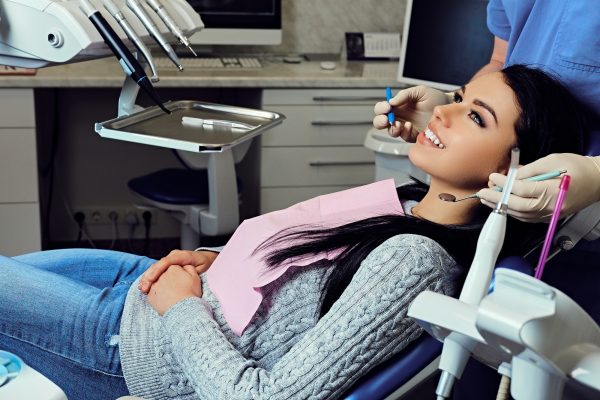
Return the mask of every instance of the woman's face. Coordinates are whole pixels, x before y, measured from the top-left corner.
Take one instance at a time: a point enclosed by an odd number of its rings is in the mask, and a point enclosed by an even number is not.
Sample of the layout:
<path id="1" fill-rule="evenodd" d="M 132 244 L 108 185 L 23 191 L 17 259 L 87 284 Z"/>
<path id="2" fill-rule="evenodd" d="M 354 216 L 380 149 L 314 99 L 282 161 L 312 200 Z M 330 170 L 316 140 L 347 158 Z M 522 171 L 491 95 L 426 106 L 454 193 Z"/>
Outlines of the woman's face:
<path id="1" fill-rule="evenodd" d="M 489 174 L 493 172 L 506 172 L 510 159 L 510 149 L 516 144 L 515 123 L 519 116 L 517 104 L 512 90 L 503 80 L 500 72 L 485 75 L 471 82 L 456 92 L 453 103 L 435 108 L 431 119 L 425 132 L 420 132 L 414 145 L 409 152 L 409 157 L 413 164 L 430 174 L 432 178 L 459 188 L 470 189 L 479 189 L 487 184 Z"/>

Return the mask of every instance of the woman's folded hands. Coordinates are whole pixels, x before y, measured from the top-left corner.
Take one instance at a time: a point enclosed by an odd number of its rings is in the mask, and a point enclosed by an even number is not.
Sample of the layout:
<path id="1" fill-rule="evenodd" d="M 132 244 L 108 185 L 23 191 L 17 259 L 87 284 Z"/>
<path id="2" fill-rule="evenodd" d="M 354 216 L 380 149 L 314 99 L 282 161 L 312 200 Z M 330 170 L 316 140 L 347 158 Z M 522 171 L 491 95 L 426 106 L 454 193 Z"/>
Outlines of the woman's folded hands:
<path id="1" fill-rule="evenodd" d="M 152 265 L 143 273 L 138 286 L 141 292 L 148 294 L 153 284 L 157 282 L 161 275 L 165 273 L 170 266 L 175 266 L 182 267 L 187 265 L 192 266 L 198 275 L 208 270 L 218 255 L 218 253 L 210 251 L 173 250 L 167 255 Z"/>

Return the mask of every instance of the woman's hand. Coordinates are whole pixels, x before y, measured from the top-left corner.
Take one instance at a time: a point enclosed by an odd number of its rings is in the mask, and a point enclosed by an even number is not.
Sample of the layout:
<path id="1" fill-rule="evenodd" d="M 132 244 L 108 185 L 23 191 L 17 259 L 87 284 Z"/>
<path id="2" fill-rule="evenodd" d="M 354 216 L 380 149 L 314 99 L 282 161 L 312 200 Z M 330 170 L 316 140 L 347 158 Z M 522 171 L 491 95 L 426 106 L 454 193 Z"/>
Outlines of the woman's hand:
<path id="1" fill-rule="evenodd" d="M 144 293 L 148 293 L 152 286 L 171 265 L 180 266 L 189 265 L 195 268 L 196 274 L 200 274 L 208 270 L 218 255 L 218 253 L 210 251 L 199 251 L 177 250 L 173 250 L 165 257 L 155 263 L 144 272 L 139 283 L 139 289 Z"/>
<path id="2" fill-rule="evenodd" d="M 522 221 L 529 222 L 535 222 L 548 221 L 551 217 L 559 190 L 560 178 L 537 182 L 531 182 L 522 179 L 556 170 L 566 170 L 571 177 L 571 183 L 561 210 L 563 216 L 579 211 L 591 204 L 600 200 L 600 157 L 592 158 L 575 154 L 564 153 L 560 154 L 552 154 L 519 168 L 517 176 L 508 203 L 508 214 Z M 482 203 L 490 207 L 494 208 L 501 198 L 503 193 L 489 189 L 482 189 L 477 193 Z M 495 173 L 490 175 L 490 187 L 497 186 L 504 187 L 506 180 L 506 176 Z"/>
<path id="3" fill-rule="evenodd" d="M 162 316 L 174 305 L 184 299 L 191 297 L 202 297 L 201 281 L 195 267 L 191 265 L 186 265 L 182 267 L 172 265 L 164 272 L 152 286 L 148 296 L 148 302 L 157 313 Z"/>
<path id="4" fill-rule="evenodd" d="M 373 120 L 373 126 L 377 129 L 384 129 L 389 128 L 390 135 L 394 137 L 400 137 L 409 142 L 414 142 L 419 131 L 424 130 L 432 114 L 433 110 L 436 106 L 448 104 L 452 99 L 449 95 L 441 91 L 425 86 L 416 86 L 399 91 L 397 95 L 388 102 L 384 101 L 377 103 L 374 108 L 375 116 Z M 389 125 L 387 114 L 392 110 L 397 118 L 393 126 Z"/>

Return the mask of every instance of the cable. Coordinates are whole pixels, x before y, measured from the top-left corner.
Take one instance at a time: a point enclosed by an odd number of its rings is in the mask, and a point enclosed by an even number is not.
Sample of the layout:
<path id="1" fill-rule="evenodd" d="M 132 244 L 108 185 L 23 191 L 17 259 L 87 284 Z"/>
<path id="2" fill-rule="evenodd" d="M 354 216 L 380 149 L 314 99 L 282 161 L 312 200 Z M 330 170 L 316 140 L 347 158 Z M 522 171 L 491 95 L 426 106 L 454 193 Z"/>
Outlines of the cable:
<path id="1" fill-rule="evenodd" d="M 152 213 L 147 210 L 142 213 L 142 217 L 144 221 L 145 232 L 144 251 L 144 255 L 148 256 L 149 254 L 150 231 L 150 229 L 152 218 Z"/>
<path id="2" fill-rule="evenodd" d="M 139 224 L 139 220 L 138 215 L 132 212 L 128 212 L 125 217 L 125 222 L 128 226 L 129 227 L 128 234 L 128 243 L 129 251 L 133 251 L 133 248 L 132 241 L 135 234 L 135 230 Z"/>
<path id="3" fill-rule="evenodd" d="M 74 214 L 74 218 L 78 225 L 78 229 L 77 242 L 78 246 L 80 243 L 82 238 L 85 220 L 85 214 L 82 212 L 77 212 Z"/>
<path id="4" fill-rule="evenodd" d="M 42 248 L 47 248 L 51 242 L 50 231 L 50 214 L 52 209 L 55 174 L 55 163 L 59 142 L 59 99 L 57 89 L 52 89 L 49 91 L 43 90 L 35 95 L 36 109 L 44 108 L 45 112 L 42 117 L 39 112 L 36 115 L 36 126 L 42 130 L 42 134 L 38 135 L 38 141 L 37 145 L 38 155 L 38 174 L 40 178 L 40 190 L 42 213 Z M 43 101 L 43 107 L 39 106 Z"/>
<path id="5" fill-rule="evenodd" d="M 507 400 L 509 399 L 510 387 L 510 377 L 506 375 L 502 375 L 501 381 L 499 387 L 497 394 L 496 400 Z"/>
<path id="6" fill-rule="evenodd" d="M 119 235 L 118 234 L 118 216 L 117 212 L 113 211 L 110 211 L 108 215 L 109 219 L 112 221 L 113 229 L 113 238 L 111 243 L 109 247 L 109 249 L 114 249 L 114 247 L 117 241 Z"/>
<path id="7" fill-rule="evenodd" d="M 81 226 L 81 236 L 85 238 L 92 248 L 97 248 L 87 231 L 87 230 L 85 222 L 84 220 Z M 63 204 L 69 216 L 70 215 L 76 222 L 75 216 L 67 200 L 63 197 Z"/>

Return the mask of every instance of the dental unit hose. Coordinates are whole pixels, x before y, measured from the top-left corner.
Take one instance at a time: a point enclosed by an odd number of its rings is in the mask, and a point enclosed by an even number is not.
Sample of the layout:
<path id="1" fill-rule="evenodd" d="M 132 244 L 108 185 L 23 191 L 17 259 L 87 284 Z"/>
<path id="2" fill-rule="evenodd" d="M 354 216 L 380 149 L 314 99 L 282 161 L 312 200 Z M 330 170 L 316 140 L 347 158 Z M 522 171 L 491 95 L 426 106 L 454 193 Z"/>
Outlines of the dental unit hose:
<path id="1" fill-rule="evenodd" d="M 511 159 L 509 171 L 501 200 L 486 220 L 478 239 L 475 255 L 460 295 L 459 300 L 470 305 L 477 306 L 487 293 L 496 261 L 504 240 L 506 225 L 506 211 L 508 207 L 508 200 L 517 172 L 519 161 L 519 148 L 514 148 L 511 152 Z M 444 342 L 439 368 L 442 372 L 436 390 L 436 394 L 440 400 L 449 398 L 453 386 L 456 379 L 460 379 L 471 353 L 470 344 L 467 340 L 460 340 L 449 335 Z"/>
<path id="2" fill-rule="evenodd" d="M 159 80 L 157 69 L 150 51 L 139 37 L 133 28 L 126 19 L 122 12 L 112 0 L 103 0 L 103 4 L 106 9 L 114 18 L 119 24 L 123 30 L 146 60 L 152 72 L 153 76 L 150 78 L 152 82 L 158 82 Z"/>
<path id="3" fill-rule="evenodd" d="M 143 89 L 162 110 L 167 114 L 171 113 L 163 104 L 142 67 L 120 38 L 100 13 L 88 0 L 80 0 L 80 8 L 88 17 L 97 30 L 119 61 L 124 71 L 139 87 Z"/>
<path id="4" fill-rule="evenodd" d="M 160 32 L 158 28 L 152 19 L 148 14 L 141 3 L 137 0 L 126 0 L 127 5 L 141 21 L 149 33 L 161 47 L 162 47 L 166 54 L 181 72 L 183 69 L 181 62 L 173 49 Z"/>
<path id="5" fill-rule="evenodd" d="M 175 36 L 179 39 L 180 43 L 187 47 L 191 51 L 194 56 L 198 56 L 193 49 L 189 40 L 184 34 L 180 28 L 169 14 L 163 5 L 159 0 L 146 0 L 146 2 L 158 15 L 165 24 Z"/>

